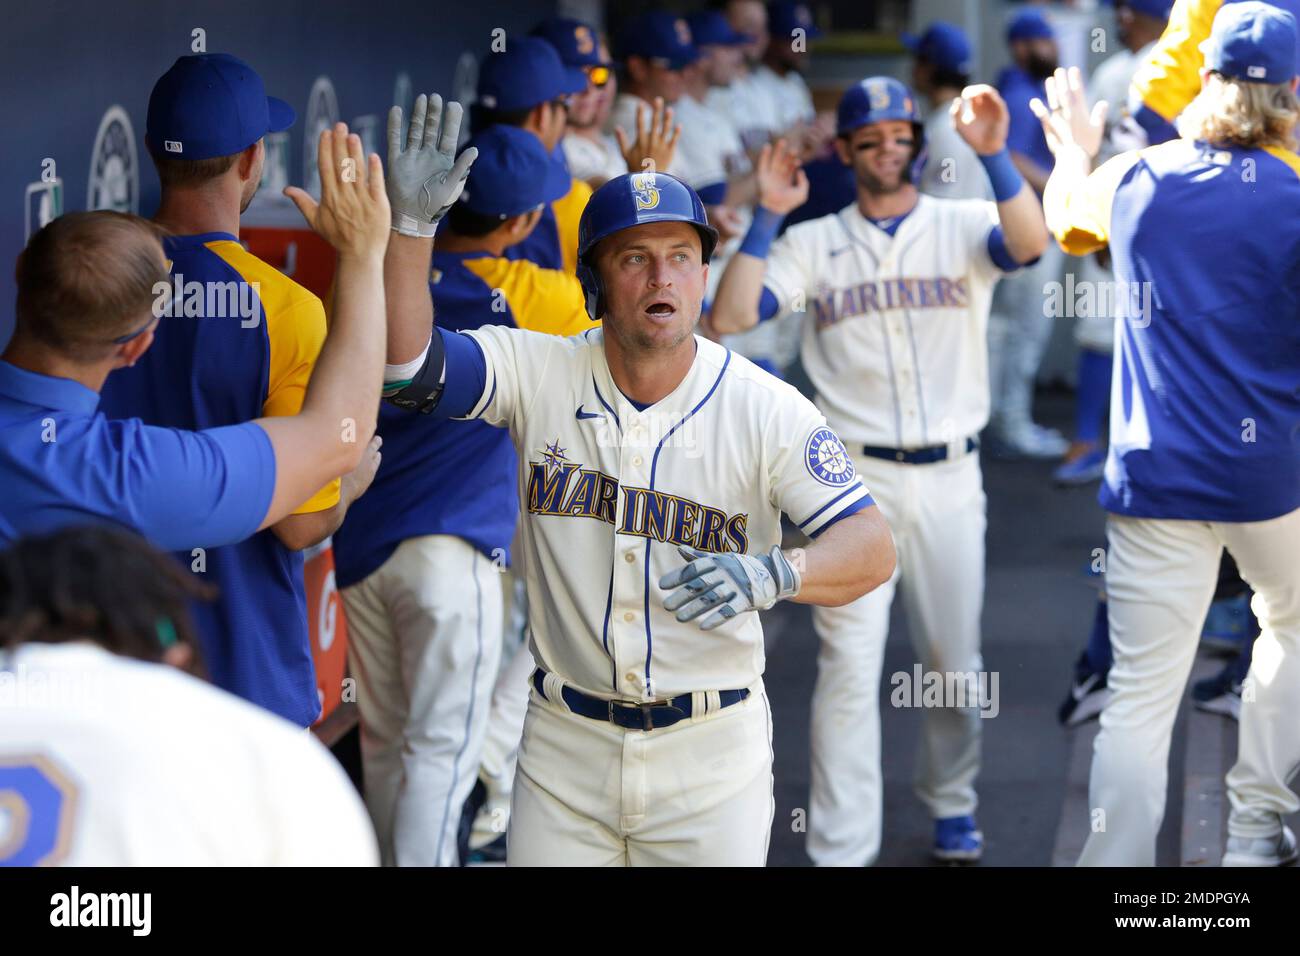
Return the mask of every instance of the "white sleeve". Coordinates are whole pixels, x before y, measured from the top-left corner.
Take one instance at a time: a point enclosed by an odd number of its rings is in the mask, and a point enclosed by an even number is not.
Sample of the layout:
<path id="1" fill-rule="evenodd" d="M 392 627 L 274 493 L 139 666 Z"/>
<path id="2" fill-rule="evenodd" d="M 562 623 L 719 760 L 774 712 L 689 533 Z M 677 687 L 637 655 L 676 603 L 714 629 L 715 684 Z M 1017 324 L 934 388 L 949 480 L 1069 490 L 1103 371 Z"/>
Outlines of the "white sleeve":
<path id="1" fill-rule="evenodd" d="M 812 264 L 814 251 L 809 242 L 813 237 L 811 232 L 800 224 L 789 229 L 773 243 L 767 256 L 763 284 L 776 297 L 779 307 L 776 318 L 793 312 L 805 312 L 815 293 L 816 273 Z"/>
<path id="2" fill-rule="evenodd" d="M 869 492 L 857 474 L 852 459 L 843 443 L 811 402 L 793 392 L 788 402 L 771 420 L 768 433 L 769 475 L 773 504 L 790 517 L 804 533 L 814 538 L 837 520 L 874 503 Z"/>
<path id="3" fill-rule="evenodd" d="M 486 376 L 482 393 L 478 401 L 464 418 L 482 420 L 495 426 L 514 428 L 527 414 L 545 378 L 548 365 L 560 349 L 571 347 L 566 339 L 557 336 L 497 325 L 489 325 L 462 333 L 473 340 L 482 349 L 486 367 Z"/>

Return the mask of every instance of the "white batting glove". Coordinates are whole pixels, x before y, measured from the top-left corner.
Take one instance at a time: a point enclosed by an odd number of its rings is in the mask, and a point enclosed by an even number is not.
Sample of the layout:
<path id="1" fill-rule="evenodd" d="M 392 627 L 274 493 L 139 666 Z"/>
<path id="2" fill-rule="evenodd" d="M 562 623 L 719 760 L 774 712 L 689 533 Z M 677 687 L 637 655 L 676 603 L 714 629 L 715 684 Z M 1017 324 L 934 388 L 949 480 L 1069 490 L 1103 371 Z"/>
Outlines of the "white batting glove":
<path id="1" fill-rule="evenodd" d="M 714 554 L 679 545 L 677 551 L 690 563 L 665 575 L 659 581 L 660 588 L 669 592 L 662 600 L 665 609 L 676 612 L 676 619 L 682 622 L 696 620 L 702 630 L 712 630 L 743 612 L 768 609 L 779 601 L 795 596 L 801 587 L 801 576 L 776 546 L 766 555 Z"/>
<path id="2" fill-rule="evenodd" d="M 388 174 L 386 178 L 387 193 L 392 210 L 392 228 L 402 235 L 427 238 L 434 236 L 438 222 L 463 191 L 466 177 L 478 151 L 473 147 L 466 149 L 457 160 L 455 153 L 463 114 L 460 103 L 449 101 L 444 112 L 442 99 L 437 93 L 427 97 L 422 93 L 415 101 L 404 152 L 401 143 L 402 111 L 399 106 L 392 106 L 388 119 Z"/>

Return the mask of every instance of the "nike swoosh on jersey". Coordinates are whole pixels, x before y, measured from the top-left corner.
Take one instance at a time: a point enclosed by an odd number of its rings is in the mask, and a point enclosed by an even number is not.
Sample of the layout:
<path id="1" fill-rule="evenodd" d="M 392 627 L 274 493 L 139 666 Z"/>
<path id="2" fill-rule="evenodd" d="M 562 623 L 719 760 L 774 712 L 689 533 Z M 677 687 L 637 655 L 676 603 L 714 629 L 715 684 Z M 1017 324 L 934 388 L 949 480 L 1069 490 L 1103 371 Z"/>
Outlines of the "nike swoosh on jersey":
<path id="1" fill-rule="evenodd" d="M 576 419 L 580 420 L 593 419 L 601 417 L 598 413 L 590 413 L 584 411 L 584 405 L 580 405 L 575 414 Z"/>
<path id="2" fill-rule="evenodd" d="M 846 246 L 838 249 L 832 250 L 829 252 L 830 257 L 835 257 L 845 252 L 850 250 L 853 246 Z"/>

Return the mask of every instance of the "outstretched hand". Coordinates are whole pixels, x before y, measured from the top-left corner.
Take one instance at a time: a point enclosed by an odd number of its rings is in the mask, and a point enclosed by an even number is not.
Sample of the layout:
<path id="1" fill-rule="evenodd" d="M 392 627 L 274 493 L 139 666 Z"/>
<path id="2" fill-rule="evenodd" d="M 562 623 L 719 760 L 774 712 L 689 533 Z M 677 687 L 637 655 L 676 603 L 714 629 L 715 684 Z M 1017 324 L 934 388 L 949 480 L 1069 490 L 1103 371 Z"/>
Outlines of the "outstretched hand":
<path id="1" fill-rule="evenodd" d="M 636 138 L 631 140 L 621 127 L 615 127 L 614 133 L 629 173 L 666 171 L 672 162 L 681 132 L 681 125 L 674 125 L 674 109 L 666 106 L 662 97 L 655 97 L 652 112 L 639 103 L 636 110 Z"/>
<path id="2" fill-rule="evenodd" d="M 809 182 L 796 154 L 782 138 L 774 144 L 764 145 L 757 160 L 756 171 L 759 204 L 781 215 L 789 213 L 807 201 L 809 190 Z"/>
<path id="3" fill-rule="evenodd" d="M 318 167 L 321 190 L 320 203 L 299 187 L 288 187 L 283 191 L 295 204 L 313 230 L 334 247 L 341 257 L 362 258 L 375 255 L 382 256 L 387 244 L 390 218 L 390 207 L 385 191 L 383 169 L 378 155 L 372 153 L 368 160 L 364 157 L 360 137 L 349 133 L 346 124 L 339 122 L 331 129 L 322 131 L 318 145 Z"/>
<path id="4" fill-rule="evenodd" d="M 441 96 L 420 94 L 414 104 L 404 150 L 402 146 L 402 109 L 396 105 L 390 109 L 387 131 L 388 141 L 389 197 L 392 207 L 392 228 L 404 235 L 429 238 L 435 234 L 437 223 L 461 194 L 470 168 L 477 156 L 477 147 L 468 147 L 457 159 L 456 151 L 463 115 L 462 104 L 452 101 L 444 106 Z"/>
<path id="5" fill-rule="evenodd" d="M 1108 104 L 1104 101 L 1097 102 L 1089 112 L 1081 74 L 1077 66 L 1066 69 L 1058 69 L 1045 82 L 1046 104 L 1036 97 L 1030 101 L 1031 109 L 1042 124 L 1048 145 L 1054 155 L 1064 149 L 1078 146 L 1092 159 L 1098 154 L 1104 134 Z"/>

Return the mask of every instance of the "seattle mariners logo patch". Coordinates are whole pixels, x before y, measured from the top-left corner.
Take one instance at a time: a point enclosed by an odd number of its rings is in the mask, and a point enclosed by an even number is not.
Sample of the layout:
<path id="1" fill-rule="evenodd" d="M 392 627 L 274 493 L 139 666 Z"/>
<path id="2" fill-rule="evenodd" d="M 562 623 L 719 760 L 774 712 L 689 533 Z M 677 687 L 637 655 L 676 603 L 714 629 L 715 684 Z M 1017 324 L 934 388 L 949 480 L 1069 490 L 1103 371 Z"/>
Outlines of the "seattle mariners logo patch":
<path id="1" fill-rule="evenodd" d="M 814 431 L 808 440 L 805 450 L 805 462 L 811 475 L 822 483 L 834 487 L 842 487 L 852 481 L 856 474 L 854 466 L 843 443 L 830 428 L 824 427 Z"/>
<path id="2" fill-rule="evenodd" d="M 660 199 L 660 193 L 657 187 L 657 182 L 654 173 L 641 173 L 631 175 L 631 184 L 633 191 L 637 211 L 654 209 L 658 206 Z"/>

